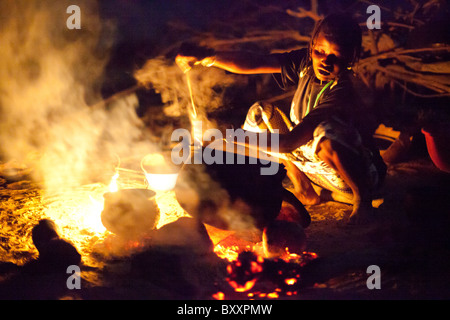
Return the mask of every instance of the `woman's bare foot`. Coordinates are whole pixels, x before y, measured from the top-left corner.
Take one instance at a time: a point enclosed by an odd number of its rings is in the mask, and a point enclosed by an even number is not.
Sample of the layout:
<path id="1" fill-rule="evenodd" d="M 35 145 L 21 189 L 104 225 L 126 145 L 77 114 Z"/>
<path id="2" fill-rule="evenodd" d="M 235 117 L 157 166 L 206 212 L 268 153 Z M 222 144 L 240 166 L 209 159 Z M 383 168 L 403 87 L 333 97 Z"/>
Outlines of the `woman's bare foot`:
<path id="1" fill-rule="evenodd" d="M 353 208 L 352 212 L 349 217 L 348 223 L 350 224 L 357 225 L 367 224 L 373 221 L 374 217 L 374 210 L 372 206 L 371 202 L 367 201 L 366 202 L 362 202 L 354 204 L 353 203 Z"/>
<path id="2" fill-rule="evenodd" d="M 283 165 L 284 164 L 287 171 L 287 175 L 291 181 L 294 187 L 292 192 L 299 201 L 304 205 L 315 205 L 320 203 L 320 196 L 316 192 L 313 187 L 310 180 L 304 173 L 299 170 L 295 164 L 290 161 L 282 160 Z"/>
<path id="3" fill-rule="evenodd" d="M 320 203 L 320 197 L 315 191 L 312 187 L 310 189 L 298 191 L 294 190 L 292 192 L 300 202 L 304 205 L 316 205 Z"/>

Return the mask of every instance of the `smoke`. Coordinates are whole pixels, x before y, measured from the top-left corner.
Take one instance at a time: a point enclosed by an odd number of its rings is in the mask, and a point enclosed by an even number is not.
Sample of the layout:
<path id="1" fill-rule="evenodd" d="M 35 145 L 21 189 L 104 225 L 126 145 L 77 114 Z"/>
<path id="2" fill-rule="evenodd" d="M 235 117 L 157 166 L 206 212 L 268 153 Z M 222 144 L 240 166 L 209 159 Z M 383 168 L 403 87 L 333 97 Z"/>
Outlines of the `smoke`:
<path id="1" fill-rule="evenodd" d="M 156 57 L 147 61 L 142 68 L 136 71 L 134 75 L 137 81 L 143 86 L 154 89 L 159 94 L 164 105 L 164 114 L 169 117 L 181 117 L 186 116 L 191 122 L 191 136 L 198 132 L 198 127 L 193 128 L 193 121 L 201 121 L 201 129 L 203 133 L 208 129 L 220 129 L 215 120 L 208 117 L 208 113 L 213 112 L 224 106 L 226 95 L 226 89 L 236 85 L 241 86 L 245 84 L 246 79 L 226 72 L 217 68 L 208 68 L 200 66 L 195 66 L 186 74 L 172 61 L 164 57 Z M 240 199 L 231 199 L 229 192 L 216 177 L 205 171 L 205 166 L 189 165 L 184 167 L 178 178 L 176 191 L 178 203 L 191 215 L 198 218 L 208 224 L 231 230 L 255 230 L 255 222 L 251 214 L 251 209 L 245 201 Z M 192 104 L 194 104 L 197 117 L 193 117 L 193 109 Z M 192 96 L 189 91 L 188 80 L 191 84 Z"/>
<path id="2" fill-rule="evenodd" d="M 147 154 L 161 151 L 146 136 L 148 129 L 136 113 L 139 102 L 136 96 L 132 94 L 104 105 L 96 102 L 103 100 L 100 91 L 105 67 L 109 60 L 109 53 L 115 43 L 114 26 L 100 19 L 96 0 L 76 1 L 81 10 L 81 29 L 67 29 L 66 22 L 69 15 L 66 11 L 71 1 L 33 0 L 1 0 L 0 6 L 0 150 L 2 157 L 28 164 L 33 168 L 34 178 L 41 183 L 47 194 L 67 190 L 90 182 L 109 181 L 114 173 L 117 157 L 136 157 L 139 161 Z M 160 94 L 164 107 L 166 117 L 181 117 L 188 114 L 192 107 L 185 75 L 173 61 L 160 57 L 149 60 L 135 75 L 139 83 L 153 89 Z M 192 86 L 194 102 L 204 130 L 215 126 L 207 118 L 207 113 L 222 107 L 226 88 L 237 83 L 240 79 L 215 68 L 206 68 L 198 66 L 189 71 Z M 215 195 L 217 202 L 224 196 Z"/>
<path id="3" fill-rule="evenodd" d="M 178 117 L 189 114 L 192 110 L 192 103 L 187 82 L 187 76 L 190 80 L 192 89 L 192 96 L 195 108 L 199 116 L 205 121 L 207 121 L 207 113 L 214 111 L 223 106 L 223 100 L 226 92 L 226 88 L 236 84 L 238 80 L 236 76 L 231 74 L 226 74 L 225 71 L 216 68 L 194 67 L 185 75 L 181 70 L 173 61 L 163 57 L 157 57 L 152 59 L 147 60 L 143 67 L 135 72 L 135 77 L 138 82 L 145 87 L 152 88 L 159 93 L 164 104 L 164 113 L 170 117 Z"/>
<path id="4" fill-rule="evenodd" d="M 153 89 L 160 94 L 164 107 L 165 116 L 172 117 L 188 116 L 191 121 L 201 121 L 201 129 L 203 133 L 208 129 L 219 129 L 216 123 L 213 119 L 208 118 L 208 114 L 224 106 L 224 100 L 227 88 L 237 84 L 243 85 L 238 77 L 216 68 L 208 68 L 196 66 L 185 75 L 174 62 L 162 57 L 158 57 L 147 61 L 143 67 L 135 72 L 135 77 L 140 84 Z M 205 166 L 185 166 L 177 181 L 177 200 L 187 212 L 207 223 L 232 230 L 254 230 L 254 219 L 250 216 L 251 209 L 245 201 L 230 199 L 229 191 L 220 184 L 224 181 L 218 181 L 205 171 Z M 197 116 L 195 120 L 192 114 L 193 110 L 192 105 L 194 104 Z M 191 98 L 188 87 L 188 76 L 192 90 Z M 198 130 L 197 126 L 191 133 L 192 136 Z"/>
<path id="5" fill-rule="evenodd" d="M 134 112 L 139 102 L 134 94 L 106 106 L 102 105 L 90 106 L 96 101 L 101 101 L 100 90 L 103 71 L 108 60 L 108 53 L 114 43 L 114 30 L 111 24 L 100 20 L 96 0 L 76 1 L 81 11 L 81 29 L 68 30 L 66 24 L 69 14 L 65 12 L 71 3 L 67 1 L 29 0 L 8 0 L 0 2 L 0 89 L 0 151 L 4 157 L 27 163 L 31 161 L 34 169 L 34 177 L 43 183 L 46 190 L 51 192 L 78 185 L 86 181 L 97 179 L 103 174 L 112 174 L 112 170 L 117 161 L 116 154 L 120 156 L 147 153 L 155 148 L 143 138 L 143 124 Z"/>

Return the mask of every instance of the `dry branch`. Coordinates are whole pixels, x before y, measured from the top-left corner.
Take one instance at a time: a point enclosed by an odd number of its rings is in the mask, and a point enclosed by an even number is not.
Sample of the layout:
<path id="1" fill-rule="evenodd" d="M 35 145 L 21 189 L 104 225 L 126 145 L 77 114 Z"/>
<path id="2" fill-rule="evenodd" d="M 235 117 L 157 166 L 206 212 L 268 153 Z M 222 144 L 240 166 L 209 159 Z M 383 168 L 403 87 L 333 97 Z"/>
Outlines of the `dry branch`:
<path id="1" fill-rule="evenodd" d="M 289 9 L 286 10 L 286 13 L 291 16 L 298 18 L 310 18 L 317 22 L 323 18 L 323 15 L 319 15 L 316 13 L 315 12 L 306 10 L 300 7 L 296 11 Z"/>
<path id="2" fill-rule="evenodd" d="M 386 79 L 386 81 L 392 81 L 398 85 L 404 90 L 412 95 L 424 98 L 430 98 L 441 97 L 450 95 L 450 62 L 444 61 L 425 63 L 419 55 L 432 53 L 435 55 L 446 53 L 450 53 L 450 46 L 432 47 L 412 49 L 399 49 L 374 55 L 361 60 L 356 69 L 358 74 L 366 79 L 368 74 L 375 77 L 377 73 L 381 73 Z M 435 92 L 428 94 L 417 93 L 407 86 L 408 83 L 416 85 Z M 367 80 L 364 83 L 368 84 Z"/>
<path id="3" fill-rule="evenodd" d="M 398 48 L 394 50 L 389 52 L 385 52 L 365 58 L 360 60 L 358 64 L 360 66 L 367 64 L 371 64 L 378 60 L 393 58 L 410 54 L 415 54 L 432 52 L 436 53 L 446 52 L 450 52 L 450 46 L 444 46 L 442 47 L 428 47 L 424 48 L 408 49 Z"/>
<path id="4" fill-rule="evenodd" d="M 375 68 L 380 71 L 392 78 L 398 80 L 415 83 L 422 86 L 439 93 L 450 93 L 450 87 L 440 82 L 438 76 L 427 76 L 412 72 L 407 71 L 403 68 L 395 65 L 391 65 L 386 67 L 376 66 Z M 445 82 L 448 82 L 448 79 L 444 79 Z"/>
<path id="5" fill-rule="evenodd" d="M 355 67 L 355 71 L 367 87 L 384 88 L 386 84 L 397 84 L 407 92 L 417 96 L 435 97 L 448 95 L 450 88 L 448 75 L 450 71 L 449 63 L 444 58 L 450 54 L 450 46 L 436 46 L 432 44 L 419 48 L 404 48 L 404 43 L 416 28 L 432 20 L 433 14 L 439 12 L 442 0 L 430 0 L 422 2 L 410 0 L 399 4 L 396 8 L 376 4 L 384 11 L 381 30 L 368 30 L 365 21 L 360 21 L 360 25 L 363 32 L 363 57 Z M 304 46 L 310 39 L 310 34 L 306 34 L 304 27 L 307 20 L 309 26 L 312 21 L 316 22 L 323 18 L 324 8 L 319 7 L 319 1 L 311 0 L 309 8 L 298 7 L 290 9 L 281 9 L 277 5 L 258 6 L 258 14 L 250 12 L 251 16 L 245 15 L 239 15 L 233 18 L 233 29 L 237 33 L 229 33 L 220 37 L 214 31 L 208 32 L 201 32 L 194 30 L 188 30 L 184 27 L 183 32 L 190 32 L 192 41 L 220 50 L 236 50 L 259 47 L 267 52 L 282 52 Z M 283 14 L 283 24 L 278 24 L 274 27 L 263 28 L 264 21 L 258 20 L 261 12 L 265 15 L 272 13 L 278 17 Z M 358 9 L 352 8 L 359 11 L 366 8 L 368 4 L 374 4 L 373 1 L 360 0 Z M 430 90 L 429 94 L 424 94 L 421 89 Z M 282 29 L 277 28 L 283 25 L 287 26 Z M 219 34 L 223 34 L 223 28 L 221 28 Z M 300 45 L 294 47 L 295 42 Z"/>
<path id="6" fill-rule="evenodd" d="M 311 37 L 302 35 L 298 31 L 292 30 L 271 30 L 267 31 L 256 31 L 247 33 L 244 37 L 240 38 L 224 39 L 218 39 L 211 35 L 202 38 L 200 42 L 201 45 L 206 45 L 217 48 L 217 47 L 228 46 L 245 43 L 266 42 L 272 42 L 279 41 L 285 39 L 291 39 L 300 42 L 309 42 L 310 38 Z"/>

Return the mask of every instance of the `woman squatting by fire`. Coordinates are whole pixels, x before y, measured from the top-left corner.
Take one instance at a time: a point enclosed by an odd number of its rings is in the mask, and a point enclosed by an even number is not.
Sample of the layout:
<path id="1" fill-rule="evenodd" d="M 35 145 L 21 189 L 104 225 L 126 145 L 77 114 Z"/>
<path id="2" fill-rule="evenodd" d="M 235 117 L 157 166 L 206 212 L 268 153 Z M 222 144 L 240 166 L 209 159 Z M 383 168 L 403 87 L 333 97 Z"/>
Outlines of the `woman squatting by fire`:
<path id="1" fill-rule="evenodd" d="M 249 110 L 243 129 L 257 132 L 263 129 L 279 129 L 279 152 L 283 154 L 283 162 L 294 187 L 294 195 L 306 206 L 320 203 L 320 197 L 312 183 L 353 204 L 353 209 L 349 218 L 349 223 L 365 223 L 371 220 L 373 213 L 372 201 L 374 192 L 382 182 L 386 172 L 386 167 L 372 138 L 372 122 L 353 88 L 351 67 L 359 60 L 361 45 L 361 31 L 359 25 L 350 17 L 343 14 L 332 14 L 320 21 L 313 32 L 308 48 L 292 51 L 287 53 L 262 55 L 257 53 L 234 51 L 215 51 L 211 49 L 192 45 L 181 47 L 176 59 L 177 64 L 186 72 L 195 65 L 199 64 L 208 67 L 217 67 L 233 73 L 244 74 L 255 74 L 272 73 L 281 88 L 286 89 L 297 86 L 291 105 L 289 119 L 278 107 L 262 102 L 255 103 Z"/>

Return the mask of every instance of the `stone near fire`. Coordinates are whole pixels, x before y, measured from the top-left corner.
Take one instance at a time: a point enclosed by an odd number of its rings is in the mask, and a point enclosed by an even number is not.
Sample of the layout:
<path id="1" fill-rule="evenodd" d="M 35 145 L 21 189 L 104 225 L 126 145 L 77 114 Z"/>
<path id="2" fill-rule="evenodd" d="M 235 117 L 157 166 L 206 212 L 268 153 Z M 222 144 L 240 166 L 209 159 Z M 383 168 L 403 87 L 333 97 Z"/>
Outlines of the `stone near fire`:
<path id="1" fill-rule="evenodd" d="M 47 219 L 43 219 L 32 229 L 32 239 L 39 253 L 39 258 L 38 260 L 40 269 L 47 272 L 60 271 L 65 271 L 68 265 L 78 265 L 81 261 L 81 256 L 75 247 L 68 241 L 60 238 L 57 232 L 55 223 L 51 220 Z"/>
<path id="2" fill-rule="evenodd" d="M 197 219 L 185 217 L 183 217 L 173 222 L 165 225 L 153 233 L 152 238 L 152 244 L 160 246 L 183 247 L 188 247 L 198 253 L 203 253 L 213 252 L 213 244 L 204 225 Z"/>
<path id="3" fill-rule="evenodd" d="M 55 238 L 60 238 L 57 232 L 55 223 L 49 219 L 41 219 L 38 223 L 32 230 L 32 239 L 34 244 L 40 253 L 46 243 Z"/>
<path id="4" fill-rule="evenodd" d="M 306 235 L 302 226 L 297 223 L 279 220 L 276 220 L 263 230 L 263 247 L 265 255 L 270 258 L 275 258 L 286 254 L 286 248 L 290 253 L 301 254 L 306 250 Z"/>
<path id="5" fill-rule="evenodd" d="M 41 264 L 41 266 L 46 266 L 50 267 L 49 271 L 60 271 L 65 272 L 68 266 L 73 265 L 79 265 L 81 261 L 81 255 L 77 250 L 71 243 L 66 240 L 59 238 L 50 240 L 41 250 L 39 257 L 39 261 Z"/>
<path id="6" fill-rule="evenodd" d="M 213 244 L 209 237 L 204 225 L 194 218 L 182 217 L 152 232 L 150 245 L 140 252 L 131 257 L 131 273 L 147 281 L 156 287 L 164 288 L 163 292 L 170 293 L 170 299 L 194 299 L 208 288 L 216 288 L 214 283 L 217 279 L 217 270 L 223 270 L 224 266 L 222 261 L 213 251 Z M 159 298 L 164 299 L 161 295 Z"/>
<path id="7" fill-rule="evenodd" d="M 147 189 L 123 189 L 116 192 L 104 193 L 104 209 L 101 214 L 101 220 L 106 229 L 117 235 L 127 239 L 137 239 L 143 235 L 150 232 L 155 227 L 159 217 L 159 210 L 155 198 L 155 192 Z"/>

